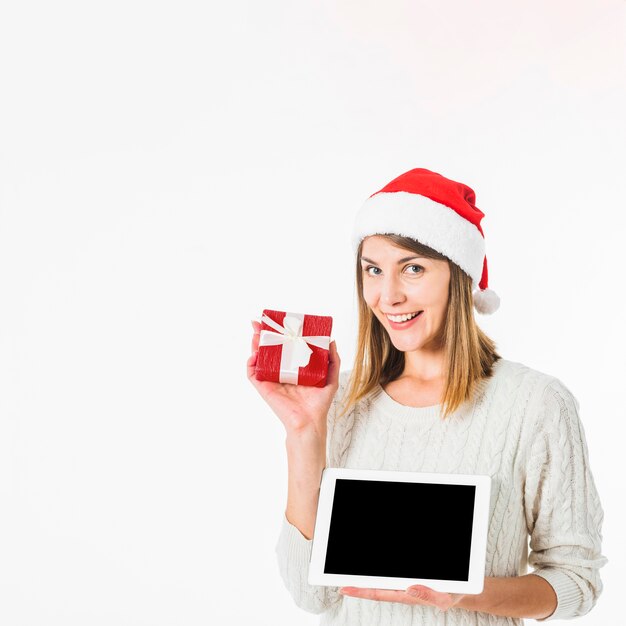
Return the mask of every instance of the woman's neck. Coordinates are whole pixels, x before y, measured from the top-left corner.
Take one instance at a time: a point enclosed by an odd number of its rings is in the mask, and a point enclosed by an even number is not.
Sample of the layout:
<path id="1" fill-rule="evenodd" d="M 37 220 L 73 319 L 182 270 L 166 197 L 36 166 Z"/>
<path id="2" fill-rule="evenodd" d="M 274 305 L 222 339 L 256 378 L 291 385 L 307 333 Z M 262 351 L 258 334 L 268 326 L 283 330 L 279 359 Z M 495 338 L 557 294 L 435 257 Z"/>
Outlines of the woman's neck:
<path id="1" fill-rule="evenodd" d="M 419 383 L 434 383 L 445 379 L 445 354 L 443 350 L 433 351 L 418 350 L 405 353 L 405 366 L 401 378 L 409 379 Z"/>

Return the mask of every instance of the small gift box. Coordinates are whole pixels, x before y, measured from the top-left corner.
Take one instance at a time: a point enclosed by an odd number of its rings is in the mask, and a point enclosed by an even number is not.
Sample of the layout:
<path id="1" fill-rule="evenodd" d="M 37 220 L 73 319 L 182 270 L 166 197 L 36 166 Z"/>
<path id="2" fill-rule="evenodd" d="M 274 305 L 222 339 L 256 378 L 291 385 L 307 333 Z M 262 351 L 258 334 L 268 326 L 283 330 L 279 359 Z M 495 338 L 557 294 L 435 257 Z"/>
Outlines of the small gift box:
<path id="1" fill-rule="evenodd" d="M 297 313 L 264 309 L 262 317 L 258 353 L 255 374 L 257 380 L 321 387 L 325 387 L 328 369 L 330 336 L 332 327 L 332 317 L 326 316 L 308 315 Z"/>

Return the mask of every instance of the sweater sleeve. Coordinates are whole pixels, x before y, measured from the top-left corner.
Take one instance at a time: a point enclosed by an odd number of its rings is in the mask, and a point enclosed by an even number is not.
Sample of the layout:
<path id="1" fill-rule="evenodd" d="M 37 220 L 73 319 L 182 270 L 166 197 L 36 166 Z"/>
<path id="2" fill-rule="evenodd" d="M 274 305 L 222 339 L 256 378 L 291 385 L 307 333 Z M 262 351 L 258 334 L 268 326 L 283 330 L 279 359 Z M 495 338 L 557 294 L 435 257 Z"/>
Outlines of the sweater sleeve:
<path id="1" fill-rule="evenodd" d="M 308 573 L 313 539 L 307 540 L 297 527 L 291 524 L 283 513 L 281 529 L 276 547 L 276 552 L 280 574 L 287 589 L 298 607 L 311 613 L 321 614 L 334 605 L 342 601 L 343 597 L 338 591 L 338 587 L 310 585 L 308 581 Z M 332 455 L 333 437 L 336 413 L 341 409 L 340 401 L 350 372 L 341 372 L 339 386 L 330 407 L 328 415 L 327 456 L 327 468 L 329 465 L 328 461 Z"/>
<path id="2" fill-rule="evenodd" d="M 316 586 L 309 584 L 307 579 L 312 545 L 312 540 L 307 540 L 298 529 L 289 522 L 284 514 L 282 525 L 276 549 L 280 573 L 286 587 L 297 606 L 308 612 L 317 614 L 322 613 L 338 602 L 344 597 L 338 592 L 338 587 Z"/>
<path id="3" fill-rule="evenodd" d="M 587 614 L 596 603 L 603 589 L 599 569 L 609 561 L 601 552 L 602 535 L 601 530 L 604 514 L 591 471 L 585 433 L 578 414 L 579 403 L 561 381 L 554 379 L 545 388 L 538 421 L 533 436 L 527 463 L 524 495 L 526 523 L 530 534 L 530 553 L 527 561 L 535 569 L 531 573 L 545 579 L 553 588 L 557 597 L 557 607 L 551 615 L 537 621 L 573 618 Z"/>

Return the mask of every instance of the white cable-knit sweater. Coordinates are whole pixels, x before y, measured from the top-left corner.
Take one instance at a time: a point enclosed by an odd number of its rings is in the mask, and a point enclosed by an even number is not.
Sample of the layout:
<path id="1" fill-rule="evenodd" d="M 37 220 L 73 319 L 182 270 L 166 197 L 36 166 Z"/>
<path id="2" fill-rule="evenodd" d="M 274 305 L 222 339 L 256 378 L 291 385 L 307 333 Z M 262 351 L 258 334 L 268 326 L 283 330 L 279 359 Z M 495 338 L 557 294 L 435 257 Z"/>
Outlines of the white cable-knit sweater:
<path id="1" fill-rule="evenodd" d="M 444 420 L 439 417 L 440 406 L 419 408 L 405 406 L 392 399 L 380 386 L 342 417 L 336 418 L 338 403 L 345 391 L 350 371 L 340 373 L 339 387 L 328 415 L 327 467 L 491 475 L 492 484 L 485 573 L 486 577 L 508 577 L 534 573 L 546 579 L 555 590 L 559 603 L 554 613 L 544 621 L 582 616 L 593 607 L 603 589 L 599 569 L 609 561 L 601 552 L 603 511 L 591 472 L 585 435 L 578 413 L 579 403 L 559 379 L 503 358 L 495 364 L 493 376 L 482 382 L 475 399 Z M 322 614 L 320 625 L 379 626 L 453 626 L 522 626 L 523 619 L 502 617 L 457 608 L 443 612 L 433 607 L 359 599 L 338 594 L 338 587 L 310 586 L 307 579 L 312 540 L 308 540 L 284 517 L 276 549 L 280 573 L 296 605 L 309 612 Z M 535 571 L 527 572 L 528 563 Z"/>

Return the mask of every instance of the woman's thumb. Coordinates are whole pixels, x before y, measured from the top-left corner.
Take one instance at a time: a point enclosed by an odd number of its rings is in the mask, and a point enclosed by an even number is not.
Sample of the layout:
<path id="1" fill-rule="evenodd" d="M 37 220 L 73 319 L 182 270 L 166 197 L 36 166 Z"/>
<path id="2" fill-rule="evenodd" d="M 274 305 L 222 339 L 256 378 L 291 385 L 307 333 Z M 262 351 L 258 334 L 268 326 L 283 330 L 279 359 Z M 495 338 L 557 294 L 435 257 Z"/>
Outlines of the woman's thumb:
<path id="1" fill-rule="evenodd" d="M 338 354 L 335 340 L 330 342 L 329 349 L 329 359 L 327 381 L 329 383 L 334 384 L 338 379 L 340 364 L 340 359 Z"/>

